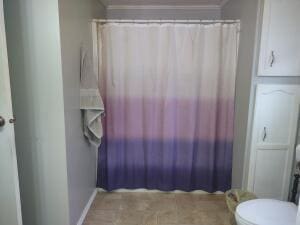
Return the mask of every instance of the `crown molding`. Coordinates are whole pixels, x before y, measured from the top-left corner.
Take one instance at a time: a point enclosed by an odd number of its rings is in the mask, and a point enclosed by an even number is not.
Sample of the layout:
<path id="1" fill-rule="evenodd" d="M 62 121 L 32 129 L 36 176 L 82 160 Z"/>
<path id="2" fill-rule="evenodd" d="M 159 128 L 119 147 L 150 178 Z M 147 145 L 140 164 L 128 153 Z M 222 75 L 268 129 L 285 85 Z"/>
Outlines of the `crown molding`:
<path id="1" fill-rule="evenodd" d="M 221 0 L 220 7 L 222 7 L 226 5 L 230 0 Z"/>
<path id="2" fill-rule="evenodd" d="M 107 8 L 107 10 L 217 10 L 221 9 L 221 6 L 219 5 L 108 5 Z"/>
<path id="3" fill-rule="evenodd" d="M 102 6 L 103 5 L 104 7 L 108 7 L 109 3 L 109 0 L 98 0 Z"/>

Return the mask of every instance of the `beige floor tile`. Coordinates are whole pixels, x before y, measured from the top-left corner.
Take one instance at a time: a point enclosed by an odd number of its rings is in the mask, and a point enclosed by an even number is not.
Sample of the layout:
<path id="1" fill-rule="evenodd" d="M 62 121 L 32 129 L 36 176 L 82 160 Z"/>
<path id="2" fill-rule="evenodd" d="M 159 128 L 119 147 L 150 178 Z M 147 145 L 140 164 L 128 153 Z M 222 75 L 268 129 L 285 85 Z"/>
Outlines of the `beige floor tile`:
<path id="1" fill-rule="evenodd" d="M 158 214 L 159 213 L 155 212 L 148 211 L 148 212 L 144 214 L 143 223 L 143 225 L 158 225 Z"/>
<path id="2" fill-rule="evenodd" d="M 225 209 L 223 204 L 219 202 L 210 201 L 204 200 L 206 201 L 199 201 L 197 202 L 195 208 L 196 206 L 197 211 L 202 212 L 210 212 L 223 211 Z"/>
<path id="3" fill-rule="evenodd" d="M 101 221 L 85 221 L 83 225 L 116 225 L 114 223 Z"/>
<path id="4" fill-rule="evenodd" d="M 177 224 L 178 220 L 178 214 L 177 210 L 160 210 L 158 213 L 158 224 Z"/>
<path id="5" fill-rule="evenodd" d="M 111 200 L 114 199 L 122 199 L 124 195 L 122 194 L 124 193 L 114 192 L 109 193 L 105 192 L 100 192 L 97 196 L 99 195 L 100 198 L 105 199 Z"/>
<path id="6" fill-rule="evenodd" d="M 155 199 L 156 196 L 155 193 L 151 193 L 139 192 L 124 192 L 126 193 L 122 193 L 122 197 L 123 199 L 136 200 L 136 199 L 141 200 L 151 200 Z"/>
<path id="7" fill-rule="evenodd" d="M 175 210 L 177 209 L 176 202 L 174 198 L 159 198 L 156 200 L 151 202 L 149 211 L 150 210 L 154 211 L 171 210 Z"/>
<path id="8" fill-rule="evenodd" d="M 177 222 L 179 224 L 200 224 L 201 222 L 201 215 L 196 211 L 178 211 Z"/>
<path id="9" fill-rule="evenodd" d="M 119 216 L 117 220 L 116 219 L 116 224 L 119 225 L 127 224 L 134 225 L 141 225 L 143 224 L 143 220 L 145 215 L 145 212 L 141 211 L 131 210 L 123 210 L 119 211 Z"/>
<path id="10" fill-rule="evenodd" d="M 201 224 L 206 225 L 223 225 L 224 223 L 223 224 L 223 219 L 218 216 L 217 212 L 200 212 Z"/>
<path id="11" fill-rule="evenodd" d="M 151 205 L 153 201 L 149 200 L 147 200 L 141 199 L 143 200 L 135 199 L 122 199 L 121 208 L 123 210 L 130 210 L 145 211 L 150 210 L 151 206 Z"/>
<path id="12" fill-rule="evenodd" d="M 103 199 L 101 200 L 97 200 L 97 202 L 94 202 L 93 206 L 92 204 L 92 209 L 97 210 L 120 210 L 122 205 L 122 199 Z"/>
<path id="13" fill-rule="evenodd" d="M 100 221 L 105 222 L 114 222 L 118 216 L 119 214 L 119 212 L 114 210 L 93 210 L 89 212 L 86 218 L 87 221 L 95 222 Z"/>
<path id="14" fill-rule="evenodd" d="M 99 193 L 96 197 L 86 218 L 84 225 L 231 225 L 230 220 L 230 215 L 228 212 L 224 197 L 224 195 L 215 195 L 180 193 L 131 193 Z"/>

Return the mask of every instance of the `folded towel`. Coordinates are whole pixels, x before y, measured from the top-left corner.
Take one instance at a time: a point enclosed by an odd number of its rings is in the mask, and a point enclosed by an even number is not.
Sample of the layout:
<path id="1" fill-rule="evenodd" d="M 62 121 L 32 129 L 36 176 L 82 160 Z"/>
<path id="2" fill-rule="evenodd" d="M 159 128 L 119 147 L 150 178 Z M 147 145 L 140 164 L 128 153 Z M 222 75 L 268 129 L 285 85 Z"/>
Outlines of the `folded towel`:
<path id="1" fill-rule="evenodd" d="M 83 132 L 85 136 L 89 141 L 89 142 L 97 147 L 99 147 L 101 143 L 101 138 L 103 134 L 102 126 L 101 121 L 101 116 L 104 115 L 104 107 L 103 102 L 100 95 L 98 87 L 98 80 L 95 73 L 94 74 L 92 65 L 91 58 L 83 48 L 81 50 L 81 72 L 80 76 L 81 80 L 80 87 L 80 108 L 83 112 Z"/>

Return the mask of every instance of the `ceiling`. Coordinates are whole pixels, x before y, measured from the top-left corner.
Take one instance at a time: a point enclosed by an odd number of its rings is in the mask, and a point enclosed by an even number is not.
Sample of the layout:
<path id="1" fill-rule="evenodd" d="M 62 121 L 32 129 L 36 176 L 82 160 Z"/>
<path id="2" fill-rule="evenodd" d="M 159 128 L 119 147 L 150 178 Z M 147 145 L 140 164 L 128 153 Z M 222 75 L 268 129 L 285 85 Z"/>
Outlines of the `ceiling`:
<path id="1" fill-rule="evenodd" d="M 148 5 L 155 6 L 220 6 L 226 2 L 228 1 L 226 0 L 99 0 L 106 6 L 114 6 L 118 5 L 127 6 L 150 6 Z"/>

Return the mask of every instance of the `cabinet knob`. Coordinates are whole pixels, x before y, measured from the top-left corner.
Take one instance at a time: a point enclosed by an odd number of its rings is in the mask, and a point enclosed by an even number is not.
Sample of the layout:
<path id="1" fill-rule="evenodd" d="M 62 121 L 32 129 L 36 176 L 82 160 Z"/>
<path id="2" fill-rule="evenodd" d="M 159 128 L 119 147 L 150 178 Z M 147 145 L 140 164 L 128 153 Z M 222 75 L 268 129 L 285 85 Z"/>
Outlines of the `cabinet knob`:
<path id="1" fill-rule="evenodd" d="M 5 119 L 4 118 L 0 116 L 0 127 L 3 127 L 5 124 Z"/>

